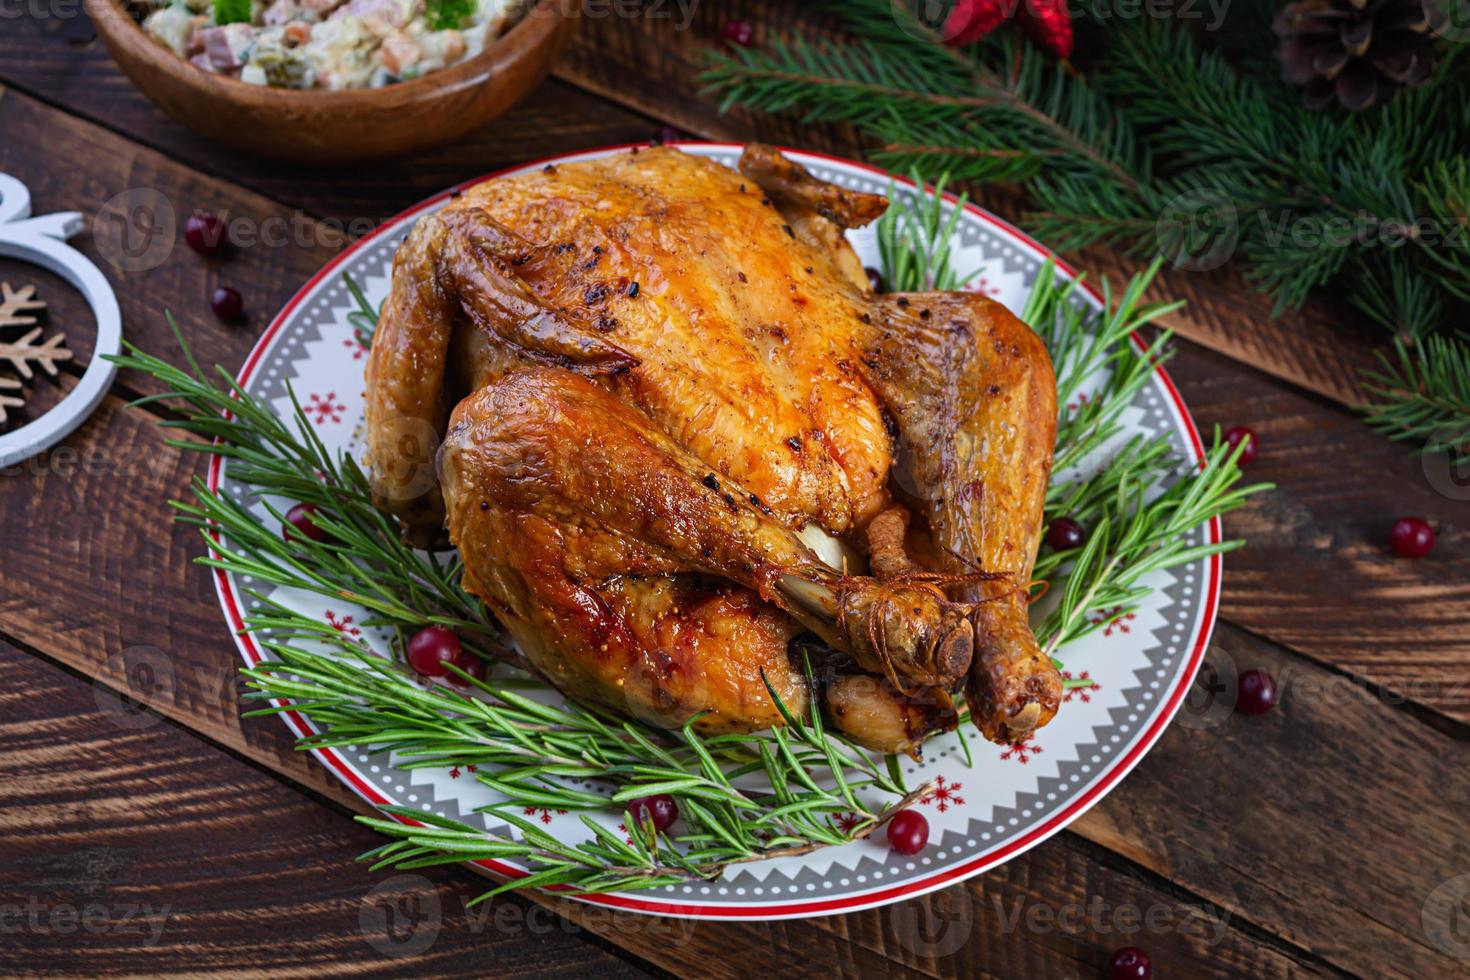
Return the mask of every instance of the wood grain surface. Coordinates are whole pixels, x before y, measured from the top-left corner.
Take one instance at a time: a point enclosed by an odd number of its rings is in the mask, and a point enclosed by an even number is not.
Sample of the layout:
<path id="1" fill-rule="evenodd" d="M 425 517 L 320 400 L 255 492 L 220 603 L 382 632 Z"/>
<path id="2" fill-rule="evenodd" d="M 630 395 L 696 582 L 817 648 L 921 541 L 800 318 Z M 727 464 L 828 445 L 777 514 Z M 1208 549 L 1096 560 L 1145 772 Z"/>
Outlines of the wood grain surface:
<path id="1" fill-rule="evenodd" d="M 1256 298 L 1222 275 L 1173 275 L 1165 287 L 1192 300 L 1173 374 L 1201 426 L 1250 424 L 1263 442 L 1249 475 L 1280 485 L 1226 522 L 1252 546 L 1227 558 L 1221 627 L 1188 707 L 1128 780 L 1067 831 L 987 875 L 888 910 L 774 923 L 675 923 L 611 913 L 541 896 L 496 900 L 485 919 L 462 909 L 484 883 L 464 869 L 443 869 L 384 904 L 366 896 L 384 879 L 351 862 L 374 838 L 349 819 L 362 805 L 268 719 L 241 720 L 235 658 L 192 532 L 169 524 L 166 499 L 183 494 L 200 462 L 163 445 L 159 411 L 123 408 L 147 383 L 125 373 L 101 410 L 59 449 L 4 472 L 0 485 L 0 662 L 15 681 L 2 692 L 0 879 L 0 973 L 91 976 L 134 974 L 634 975 L 662 970 L 689 975 L 866 975 L 905 969 L 928 976 L 1099 977 L 1114 947 L 1148 947 L 1160 977 L 1456 976 L 1470 963 L 1445 948 L 1453 908 L 1430 898 L 1442 884 L 1467 873 L 1470 589 L 1465 503 L 1403 448 L 1379 439 L 1339 405 L 1366 345 L 1343 334 L 1325 303 L 1272 322 Z M 0 33 L 0 168 L 31 184 L 39 212 L 72 208 L 96 216 L 115 195 L 153 190 L 181 217 L 198 207 L 287 234 L 211 263 L 178 246 L 146 274 L 109 264 L 123 232 L 102 222 L 81 247 L 99 259 L 117 290 L 129 338 L 156 353 L 175 349 L 162 314 L 167 307 L 202 360 L 237 367 L 267 319 L 340 246 L 354 219 L 370 225 L 441 188 L 506 165 L 595 145 L 647 139 L 665 125 L 712 138 L 764 137 L 849 154 L 862 151 L 849 133 L 718 114 L 698 94 L 691 61 L 727 16 L 748 16 L 764 34 L 807 20 L 800 4 L 736 2 L 698 6 L 694 30 L 676 36 L 650 18 L 609 19 L 582 33 L 553 80 L 497 124 L 450 149 L 378 167 L 326 172 L 264 164 L 206 144 L 158 112 L 112 66 L 84 23 L 68 17 L 9 19 Z M 25 910 L 170 904 L 161 935 L 41 931 Z M 435 941 L 410 957 L 382 951 L 358 918 L 417 914 L 432 893 L 443 910 Z M 1233 715 L 1218 688 L 1235 670 L 1269 668 L 1285 689 L 1279 709 L 1256 720 Z M 1421 512 L 1441 529 L 1435 554 L 1419 563 L 1394 560 L 1384 547 L 1388 524 L 1403 512 Z M 237 328 L 215 323 L 204 300 L 222 282 L 244 292 L 250 320 Z M 986 188 L 981 200 L 1010 217 L 1022 208 L 1012 191 Z M 1083 266 L 1121 276 L 1129 260 L 1087 253 Z M 53 319 L 84 316 L 75 300 L 56 295 Z"/>

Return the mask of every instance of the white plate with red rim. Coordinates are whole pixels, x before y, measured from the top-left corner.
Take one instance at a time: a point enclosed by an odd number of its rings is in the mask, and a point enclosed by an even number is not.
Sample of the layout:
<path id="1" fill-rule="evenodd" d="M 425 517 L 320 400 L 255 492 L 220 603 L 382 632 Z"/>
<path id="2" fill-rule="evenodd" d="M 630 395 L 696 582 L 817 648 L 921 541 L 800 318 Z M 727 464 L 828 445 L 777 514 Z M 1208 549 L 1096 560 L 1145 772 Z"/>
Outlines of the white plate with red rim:
<path id="1" fill-rule="evenodd" d="M 1002 749 L 971 735 L 973 766 L 968 766 L 954 733 L 930 740 L 922 763 L 903 763 L 910 787 L 932 781 L 936 788 L 916 805 L 930 824 L 929 843 L 921 853 L 908 857 L 889 850 L 883 835 L 794 857 L 734 866 L 716 881 L 581 897 L 584 901 L 627 910 L 683 917 L 775 919 L 860 910 L 911 898 L 985 871 L 1046 840 L 1098 802 L 1150 749 L 1179 708 L 1199 666 L 1214 623 L 1221 576 L 1221 559 L 1215 555 L 1144 579 L 1155 590 L 1127 615 L 1100 613 L 1102 628 L 1059 652 L 1069 676 L 1093 682 L 1070 692 L 1055 720 L 1024 746 Z M 269 326 L 240 371 L 239 382 L 287 416 L 290 384 L 326 446 L 360 455 L 364 353 L 346 316 L 355 307 L 342 277 L 349 273 L 376 305 L 387 293 L 393 252 L 414 221 L 448 201 L 461 187 L 427 200 L 387 222 L 335 258 L 298 292 Z M 390 757 L 352 749 L 319 749 L 313 753 L 337 777 L 370 803 L 419 809 L 509 833 L 505 823 L 475 810 L 500 798 L 466 771 L 397 768 Z M 965 206 L 955 229 L 952 258 L 960 275 L 979 270 L 969 285 L 1019 310 L 1050 252 L 1014 227 L 972 204 Z M 1159 369 L 1123 414 L 1120 441 L 1137 434 L 1166 436 L 1176 457 L 1194 462 L 1204 458 L 1199 434 L 1170 379 Z M 863 191 L 912 193 L 912 183 L 863 164 L 791 149 L 786 153 L 824 179 Z M 263 659 L 256 642 L 242 629 L 242 617 L 259 604 L 249 590 L 272 592 L 269 584 L 217 570 L 216 584 L 226 619 L 247 664 Z M 283 590 L 270 595 L 386 653 L 386 637 L 361 627 L 366 611 Z M 529 809 L 526 814 L 565 840 L 589 836 L 575 815 Z M 265 513 L 217 457 L 208 472 L 208 486 Z M 537 168 L 634 150 L 624 145 L 528 163 L 461 186 Z M 742 148 L 734 144 L 681 143 L 678 148 L 733 166 Z M 876 242 L 870 229 L 849 236 L 865 264 L 877 266 Z M 499 875 L 522 876 L 526 870 L 508 861 L 485 861 L 479 867 Z M 310 720 L 289 711 L 280 717 L 299 736 L 316 731 Z M 1192 531 L 1198 545 L 1221 540 L 1218 519 Z M 1101 296 L 1086 286 L 1076 299 L 1101 309 Z M 600 819 L 615 828 L 622 818 L 610 808 Z M 1070 278 L 1074 272 L 1059 262 L 1057 274 Z"/>

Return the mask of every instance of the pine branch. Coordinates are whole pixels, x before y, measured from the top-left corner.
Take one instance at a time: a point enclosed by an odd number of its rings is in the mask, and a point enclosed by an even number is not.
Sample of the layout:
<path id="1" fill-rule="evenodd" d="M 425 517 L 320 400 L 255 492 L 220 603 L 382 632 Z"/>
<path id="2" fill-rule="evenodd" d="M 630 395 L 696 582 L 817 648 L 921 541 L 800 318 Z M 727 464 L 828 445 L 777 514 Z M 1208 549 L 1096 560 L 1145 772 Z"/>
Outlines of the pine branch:
<path id="1" fill-rule="evenodd" d="M 1423 453 L 1454 453 L 1461 464 L 1470 459 L 1470 346 L 1460 340 L 1437 336 L 1409 342 L 1395 341 L 1394 358 L 1379 354 L 1380 370 L 1365 373 L 1365 387 L 1374 400 L 1362 407 L 1371 426 L 1397 440 L 1423 441 Z"/>

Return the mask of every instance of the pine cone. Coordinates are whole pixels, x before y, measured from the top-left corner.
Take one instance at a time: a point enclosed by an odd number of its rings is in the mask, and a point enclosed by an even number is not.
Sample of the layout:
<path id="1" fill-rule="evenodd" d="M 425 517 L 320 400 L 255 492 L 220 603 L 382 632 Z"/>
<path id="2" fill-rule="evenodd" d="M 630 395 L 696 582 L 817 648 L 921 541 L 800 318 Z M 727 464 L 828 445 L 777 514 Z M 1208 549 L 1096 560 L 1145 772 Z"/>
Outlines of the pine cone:
<path id="1" fill-rule="evenodd" d="M 1273 24 L 1273 32 L 1282 40 L 1277 50 L 1286 83 L 1305 86 L 1304 102 L 1309 108 L 1322 109 L 1335 100 L 1348 109 L 1358 110 L 1387 103 L 1401 86 L 1416 86 L 1427 80 L 1435 65 L 1438 34 L 1446 19 L 1433 0 L 1297 0 L 1281 9 Z"/>

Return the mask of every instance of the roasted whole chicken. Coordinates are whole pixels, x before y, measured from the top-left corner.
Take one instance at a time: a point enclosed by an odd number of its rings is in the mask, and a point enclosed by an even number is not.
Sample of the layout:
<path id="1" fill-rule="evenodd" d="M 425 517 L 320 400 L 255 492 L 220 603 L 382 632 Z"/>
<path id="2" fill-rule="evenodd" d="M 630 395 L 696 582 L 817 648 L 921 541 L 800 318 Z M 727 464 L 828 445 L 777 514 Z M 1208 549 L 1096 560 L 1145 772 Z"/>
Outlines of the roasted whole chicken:
<path id="1" fill-rule="evenodd" d="M 991 741 L 1018 741 L 1053 718 L 1062 694 L 1060 677 L 1027 625 L 1028 582 L 1039 539 L 1058 411 L 1051 362 L 1040 340 L 1001 305 L 969 292 L 876 295 L 844 232 L 877 219 L 888 201 L 822 182 L 769 147 L 750 145 L 736 170 L 669 148 L 643 149 L 482 183 L 419 222 L 401 247 L 366 373 L 368 462 L 378 500 L 421 545 L 446 530 L 464 560 L 464 587 L 487 602 L 527 662 L 565 692 L 670 728 L 696 721 L 704 732 L 755 730 L 783 724 L 772 690 L 794 716 L 815 711 L 862 745 L 915 754 L 925 737 L 957 726 L 954 696 L 963 690 L 975 724 Z"/>

